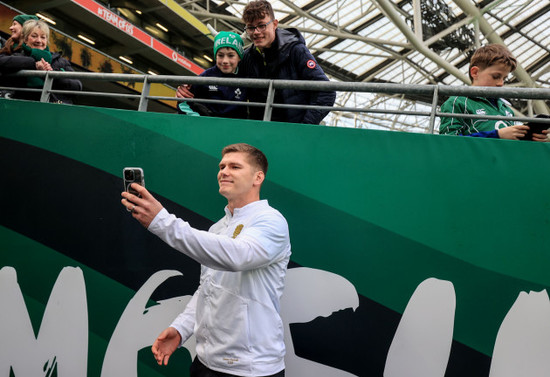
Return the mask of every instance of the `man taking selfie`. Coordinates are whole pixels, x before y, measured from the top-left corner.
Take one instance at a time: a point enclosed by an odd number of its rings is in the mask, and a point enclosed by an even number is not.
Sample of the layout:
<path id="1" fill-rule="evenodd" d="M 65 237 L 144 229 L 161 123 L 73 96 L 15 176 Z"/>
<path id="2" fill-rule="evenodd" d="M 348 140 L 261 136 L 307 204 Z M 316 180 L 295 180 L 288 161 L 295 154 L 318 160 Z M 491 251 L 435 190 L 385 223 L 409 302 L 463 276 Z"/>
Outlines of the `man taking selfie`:
<path id="1" fill-rule="evenodd" d="M 288 226 L 285 218 L 268 204 L 267 200 L 260 200 L 260 188 L 265 179 L 268 163 L 264 154 L 255 147 L 243 143 L 226 146 L 223 150 L 218 173 L 219 193 L 226 198 L 225 216 L 211 227 L 208 232 L 192 228 L 187 222 L 172 215 L 143 187 L 135 183 L 131 185 L 141 197 L 126 192 L 122 193 L 122 203 L 142 225 L 175 249 L 201 263 L 200 285 L 184 310 L 158 337 L 151 348 L 158 365 L 166 365 L 173 352 L 184 344 L 191 335 L 195 334 L 197 355 L 190 368 L 190 377 L 263 376 L 284 376 L 284 354 L 283 325 L 280 315 L 280 300 L 284 286 L 284 280 L 291 253 Z"/>

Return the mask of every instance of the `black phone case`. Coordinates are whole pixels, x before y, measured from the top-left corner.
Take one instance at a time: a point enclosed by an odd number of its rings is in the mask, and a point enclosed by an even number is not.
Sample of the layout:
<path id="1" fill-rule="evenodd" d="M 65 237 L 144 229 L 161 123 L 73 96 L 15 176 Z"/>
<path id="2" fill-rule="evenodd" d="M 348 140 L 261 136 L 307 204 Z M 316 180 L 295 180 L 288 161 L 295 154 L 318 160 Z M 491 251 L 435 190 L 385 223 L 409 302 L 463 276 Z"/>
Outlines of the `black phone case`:
<path id="1" fill-rule="evenodd" d="M 529 129 L 524 137 L 520 138 L 520 140 L 525 140 L 532 141 L 532 138 L 534 133 L 539 134 L 541 134 L 543 130 L 550 128 L 550 119 L 550 115 L 543 114 L 539 114 L 535 116 L 537 117 L 535 118 L 548 118 L 549 122 L 547 123 L 541 123 L 529 122 L 525 124 L 530 127 L 529 128 Z"/>
<path id="2" fill-rule="evenodd" d="M 124 190 L 134 195 L 139 196 L 139 194 L 133 189 L 129 186 L 133 183 L 137 183 L 144 187 L 145 187 L 144 174 L 141 168 L 132 167 L 128 167 L 123 169 Z M 133 172 L 133 178 L 128 178 L 126 172 L 130 170 Z"/>

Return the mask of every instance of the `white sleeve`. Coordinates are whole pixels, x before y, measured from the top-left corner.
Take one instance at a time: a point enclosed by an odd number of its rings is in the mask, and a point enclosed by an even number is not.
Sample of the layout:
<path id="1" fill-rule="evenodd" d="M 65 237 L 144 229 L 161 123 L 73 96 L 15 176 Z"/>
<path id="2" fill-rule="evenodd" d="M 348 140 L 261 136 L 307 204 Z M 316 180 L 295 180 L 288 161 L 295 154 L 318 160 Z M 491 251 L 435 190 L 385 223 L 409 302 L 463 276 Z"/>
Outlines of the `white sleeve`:
<path id="1" fill-rule="evenodd" d="M 283 217 L 274 213 L 263 213 L 255 218 L 254 222 L 242 230 L 238 237 L 234 238 L 224 235 L 220 235 L 192 228 L 188 223 L 169 213 L 163 208 L 152 221 L 148 230 L 159 237 L 169 245 L 205 266 L 218 270 L 229 271 L 244 271 L 266 266 L 285 256 L 289 245 L 288 236 L 288 227 Z"/>
<path id="2" fill-rule="evenodd" d="M 180 347 L 187 341 L 194 331 L 196 307 L 197 300 L 198 294 L 200 287 L 195 292 L 191 299 L 186 306 L 183 312 L 178 315 L 171 324 L 170 327 L 174 328 L 180 333 L 181 339 Z"/>

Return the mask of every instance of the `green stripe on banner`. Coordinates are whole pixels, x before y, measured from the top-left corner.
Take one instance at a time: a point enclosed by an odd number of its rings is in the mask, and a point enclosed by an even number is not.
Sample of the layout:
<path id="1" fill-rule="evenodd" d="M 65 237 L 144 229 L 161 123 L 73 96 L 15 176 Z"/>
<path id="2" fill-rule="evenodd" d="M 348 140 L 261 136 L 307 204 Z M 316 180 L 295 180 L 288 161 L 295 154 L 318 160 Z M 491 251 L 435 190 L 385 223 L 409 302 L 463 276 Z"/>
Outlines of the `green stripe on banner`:
<path id="1" fill-rule="evenodd" d="M 219 218 L 225 201 L 218 195 L 215 178 L 221 148 L 228 143 L 247 142 L 263 149 L 271 164 L 262 194 L 287 217 L 290 227 L 294 261 L 304 266 L 319 268 L 340 274 L 353 283 L 359 293 L 401 313 L 416 286 L 429 276 L 453 281 L 457 295 L 455 339 L 486 354 L 491 355 L 498 326 L 521 290 L 540 290 L 550 286 L 548 267 L 550 239 L 544 236 L 549 225 L 550 199 L 547 193 L 550 183 L 550 144 L 325 127 L 317 126 L 208 118 L 0 100 L 0 108 L 3 118 L 0 136 L 33 145 L 77 160 L 118 176 L 124 166 L 143 166 L 147 186 L 156 192 L 212 220 Z"/>

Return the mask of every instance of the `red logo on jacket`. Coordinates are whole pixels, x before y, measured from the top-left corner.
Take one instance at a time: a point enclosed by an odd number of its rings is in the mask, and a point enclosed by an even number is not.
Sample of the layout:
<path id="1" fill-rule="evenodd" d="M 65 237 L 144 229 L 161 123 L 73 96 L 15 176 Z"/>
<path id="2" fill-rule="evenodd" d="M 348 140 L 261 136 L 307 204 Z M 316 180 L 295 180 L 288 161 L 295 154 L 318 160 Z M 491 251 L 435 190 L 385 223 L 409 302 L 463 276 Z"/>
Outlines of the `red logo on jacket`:
<path id="1" fill-rule="evenodd" d="M 308 68 L 313 69 L 316 67 L 316 62 L 314 60 L 310 59 L 311 60 L 308 60 L 306 64 Z"/>

